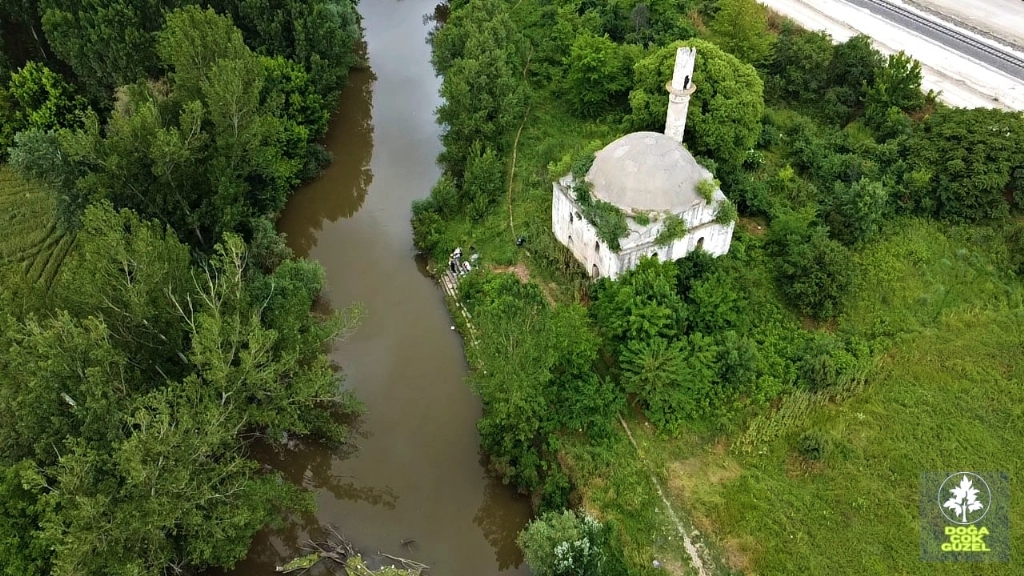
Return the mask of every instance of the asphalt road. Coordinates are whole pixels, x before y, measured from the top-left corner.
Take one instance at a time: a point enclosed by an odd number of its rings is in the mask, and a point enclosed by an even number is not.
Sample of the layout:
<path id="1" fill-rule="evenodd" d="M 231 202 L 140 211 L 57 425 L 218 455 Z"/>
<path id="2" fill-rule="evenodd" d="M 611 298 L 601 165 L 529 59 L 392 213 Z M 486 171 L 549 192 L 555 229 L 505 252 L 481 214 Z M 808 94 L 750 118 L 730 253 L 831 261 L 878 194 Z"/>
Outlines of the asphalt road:
<path id="1" fill-rule="evenodd" d="M 899 26 L 907 29 L 971 58 L 984 63 L 1024 83 L 1024 60 L 972 37 L 963 35 L 951 28 L 935 21 L 921 16 L 900 6 L 894 5 L 881 0 L 845 0 L 846 2 L 864 9 Z"/>

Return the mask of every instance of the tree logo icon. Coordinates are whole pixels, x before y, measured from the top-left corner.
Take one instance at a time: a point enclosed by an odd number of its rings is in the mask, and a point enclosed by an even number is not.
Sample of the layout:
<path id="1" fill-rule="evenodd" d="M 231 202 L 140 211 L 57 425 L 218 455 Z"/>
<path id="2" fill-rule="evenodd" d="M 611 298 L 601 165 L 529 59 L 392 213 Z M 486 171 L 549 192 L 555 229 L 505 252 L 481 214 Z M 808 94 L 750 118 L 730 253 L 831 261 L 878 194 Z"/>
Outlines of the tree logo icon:
<path id="1" fill-rule="evenodd" d="M 991 503 L 991 491 L 985 480 L 975 473 L 967 472 L 958 472 L 947 477 L 940 487 L 938 497 L 940 509 L 947 520 L 956 524 L 965 525 L 973 524 L 981 520 L 987 512 Z"/>

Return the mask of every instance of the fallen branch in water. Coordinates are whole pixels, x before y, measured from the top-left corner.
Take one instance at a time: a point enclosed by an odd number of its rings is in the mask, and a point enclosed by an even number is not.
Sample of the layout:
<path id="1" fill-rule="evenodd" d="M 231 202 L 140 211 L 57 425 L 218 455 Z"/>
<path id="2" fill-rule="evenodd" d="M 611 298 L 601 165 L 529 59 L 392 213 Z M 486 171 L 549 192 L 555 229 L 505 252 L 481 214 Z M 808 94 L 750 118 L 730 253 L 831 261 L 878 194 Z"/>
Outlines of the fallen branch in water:
<path id="1" fill-rule="evenodd" d="M 378 556 L 400 564 L 403 568 L 387 567 L 374 571 L 369 569 L 351 543 L 340 534 L 333 526 L 328 526 L 331 536 L 322 541 L 307 540 L 301 548 L 309 553 L 292 560 L 282 566 L 276 566 L 275 571 L 281 573 L 299 572 L 296 576 L 300 576 L 324 559 L 328 559 L 342 566 L 345 573 L 350 576 L 418 576 L 430 567 L 419 562 L 379 552 Z"/>
<path id="2" fill-rule="evenodd" d="M 419 571 L 426 570 L 430 567 L 421 563 L 403 558 L 394 556 L 378 551 L 378 555 L 391 560 L 402 564 L 404 568 Z"/>

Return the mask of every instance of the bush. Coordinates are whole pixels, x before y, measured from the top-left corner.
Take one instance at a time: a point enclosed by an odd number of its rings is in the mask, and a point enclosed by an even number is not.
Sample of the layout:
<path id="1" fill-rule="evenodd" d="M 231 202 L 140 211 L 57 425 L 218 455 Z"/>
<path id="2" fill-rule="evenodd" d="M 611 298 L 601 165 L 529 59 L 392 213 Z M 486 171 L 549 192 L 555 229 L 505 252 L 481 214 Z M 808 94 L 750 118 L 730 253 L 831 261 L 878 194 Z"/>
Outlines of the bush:
<path id="1" fill-rule="evenodd" d="M 852 287 L 855 276 L 853 259 L 848 249 L 836 241 L 828 238 L 823 229 L 818 229 L 812 232 L 808 241 L 787 243 L 778 267 L 779 272 L 780 288 L 801 313 L 816 319 L 825 320 L 839 316 Z"/>
<path id="2" fill-rule="evenodd" d="M 811 461 L 821 461 L 825 459 L 831 450 L 831 441 L 826 435 L 816 430 L 809 430 L 800 437 L 797 443 L 797 448 L 800 455 L 804 458 Z"/>
<path id="3" fill-rule="evenodd" d="M 517 541 L 524 553 L 525 560 L 536 576 L 601 576 L 604 558 L 603 549 L 605 537 L 604 527 L 593 518 L 566 509 L 560 513 L 548 512 L 530 523 L 524 531 L 519 534 Z"/>

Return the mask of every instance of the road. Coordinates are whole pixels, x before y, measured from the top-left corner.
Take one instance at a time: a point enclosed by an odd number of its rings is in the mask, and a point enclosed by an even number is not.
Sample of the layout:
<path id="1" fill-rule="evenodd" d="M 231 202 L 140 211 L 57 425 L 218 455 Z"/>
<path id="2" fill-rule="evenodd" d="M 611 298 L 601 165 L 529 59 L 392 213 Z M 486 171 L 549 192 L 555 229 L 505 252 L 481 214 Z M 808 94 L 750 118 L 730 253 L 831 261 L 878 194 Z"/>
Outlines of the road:
<path id="1" fill-rule="evenodd" d="M 1018 80 L 1024 81 L 1024 59 L 1004 50 L 994 47 L 988 42 L 981 41 L 950 26 L 941 23 L 899 5 L 882 0 L 844 0 L 850 3 L 864 9 L 901 27 L 912 31 L 973 59 L 992 67 Z M 1024 7 L 1024 2 L 1016 1 Z"/>
<path id="2" fill-rule="evenodd" d="M 980 26 L 972 26 L 975 31 L 955 27 L 946 20 L 907 5 L 898 0 L 781 0 L 758 0 L 766 7 L 793 20 L 805 29 L 826 32 L 837 42 L 842 42 L 859 33 L 872 37 L 873 45 L 885 55 L 903 51 L 922 64 L 922 89 L 936 91 L 940 100 L 951 106 L 964 107 L 993 107 L 1011 110 L 1024 110 L 1024 52 L 999 47 L 1003 45 L 976 33 Z M 904 0 L 910 2 L 934 4 L 948 0 Z M 1003 0 L 975 0 L 982 2 L 995 2 Z"/>

